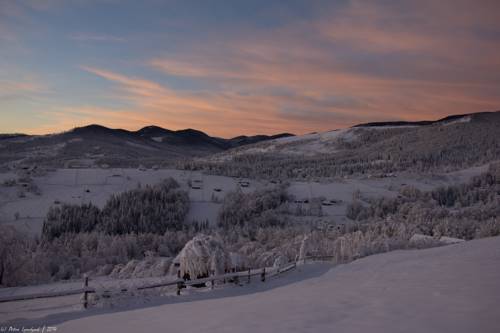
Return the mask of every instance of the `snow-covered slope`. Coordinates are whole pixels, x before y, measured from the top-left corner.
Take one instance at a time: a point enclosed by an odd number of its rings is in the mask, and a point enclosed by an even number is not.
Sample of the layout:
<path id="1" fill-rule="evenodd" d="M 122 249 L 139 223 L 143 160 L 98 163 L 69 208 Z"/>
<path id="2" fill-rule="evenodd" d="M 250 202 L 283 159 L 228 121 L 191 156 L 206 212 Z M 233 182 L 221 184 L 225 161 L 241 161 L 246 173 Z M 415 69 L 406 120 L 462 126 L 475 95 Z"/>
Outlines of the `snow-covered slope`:
<path id="1" fill-rule="evenodd" d="M 336 267 L 319 276 L 265 291 L 239 296 L 171 304 L 148 308 L 92 316 L 69 321 L 57 326 L 59 332 L 200 332 L 395 332 L 500 332 L 500 237 L 496 237 L 425 250 L 400 251 L 368 257 L 349 264 Z"/>
<path id="2" fill-rule="evenodd" d="M 191 168 L 203 169 L 223 175 L 240 175 L 251 178 L 296 179 L 315 179 L 342 176 L 361 175 L 383 176 L 404 171 L 416 173 L 425 173 L 457 170 L 489 163 L 500 159 L 500 140 L 498 134 L 500 123 L 500 111 L 488 113 L 480 113 L 464 116 L 451 116 L 441 120 L 415 123 L 399 122 L 370 123 L 339 130 L 271 140 L 228 150 L 217 154 L 196 159 Z"/>
<path id="3" fill-rule="evenodd" d="M 318 133 L 313 133 L 297 136 L 283 137 L 247 146 L 245 148 L 241 147 L 219 154 L 210 159 L 217 161 L 222 161 L 227 160 L 239 155 L 266 153 L 277 153 L 289 155 L 311 155 L 332 153 L 336 151 L 339 140 L 349 141 L 355 139 L 355 129 L 347 128 Z"/>

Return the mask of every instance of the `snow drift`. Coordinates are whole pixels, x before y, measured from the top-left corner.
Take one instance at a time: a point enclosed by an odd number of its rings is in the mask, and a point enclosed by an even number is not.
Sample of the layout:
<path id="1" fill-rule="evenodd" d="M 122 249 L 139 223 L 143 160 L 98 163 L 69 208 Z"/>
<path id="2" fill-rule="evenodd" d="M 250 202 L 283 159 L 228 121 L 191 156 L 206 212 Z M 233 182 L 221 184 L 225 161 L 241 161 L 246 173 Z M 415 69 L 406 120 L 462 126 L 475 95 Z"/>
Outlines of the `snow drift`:
<path id="1" fill-rule="evenodd" d="M 123 332 L 158 331 L 185 332 L 408 332 L 483 332 L 500 332 L 500 282 L 500 237 L 495 237 L 424 250 L 398 251 L 367 257 L 345 265 L 340 265 L 319 276 L 265 291 L 239 296 L 163 305 L 157 307 L 99 315 L 66 322 L 58 327 L 58 332 Z M 305 274 L 309 265 L 305 265 L 301 270 L 289 274 Z"/>

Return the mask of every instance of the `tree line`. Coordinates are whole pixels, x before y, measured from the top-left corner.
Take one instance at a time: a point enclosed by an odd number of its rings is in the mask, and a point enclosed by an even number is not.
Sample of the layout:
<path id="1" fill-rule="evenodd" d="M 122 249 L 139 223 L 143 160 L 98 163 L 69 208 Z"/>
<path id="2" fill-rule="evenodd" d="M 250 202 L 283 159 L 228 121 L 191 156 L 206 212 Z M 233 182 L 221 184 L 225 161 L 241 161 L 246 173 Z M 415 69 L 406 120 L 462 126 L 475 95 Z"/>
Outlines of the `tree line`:
<path id="1" fill-rule="evenodd" d="M 495 236 L 500 234 L 500 222 L 498 218 L 500 214 L 500 164 L 490 164 L 487 172 L 479 176 L 474 177 L 470 182 L 453 186 L 441 187 L 431 191 L 424 192 L 410 186 L 404 187 L 397 198 L 386 198 L 366 199 L 367 203 L 357 199 L 347 206 L 347 215 L 350 219 L 361 222 L 368 221 L 377 221 L 390 219 L 397 220 L 405 220 L 416 224 L 423 233 L 430 235 L 438 234 L 467 239 L 472 239 L 478 237 Z"/>
<path id="2" fill-rule="evenodd" d="M 66 204 L 50 207 L 42 228 L 42 235 L 50 240 L 61 236 L 66 233 L 81 233 L 97 231 L 112 235 L 148 233 L 162 234 L 169 230 L 181 230 L 184 226 L 184 221 L 189 209 L 189 199 L 187 193 L 179 189 L 179 185 L 174 179 L 170 178 L 154 186 L 146 186 L 111 196 L 101 210 L 93 204 L 74 205 Z"/>

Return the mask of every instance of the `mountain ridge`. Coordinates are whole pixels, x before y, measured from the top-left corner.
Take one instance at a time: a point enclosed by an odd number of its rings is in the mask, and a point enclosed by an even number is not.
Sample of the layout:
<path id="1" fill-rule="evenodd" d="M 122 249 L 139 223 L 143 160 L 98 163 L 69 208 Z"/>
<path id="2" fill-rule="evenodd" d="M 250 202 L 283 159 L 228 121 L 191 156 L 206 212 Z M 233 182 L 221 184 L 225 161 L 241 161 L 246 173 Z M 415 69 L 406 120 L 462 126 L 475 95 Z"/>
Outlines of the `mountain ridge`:
<path id="1" fill-rule="evenodd" d="M 338 169 L 352 169 L 354 164 L 369 161 L 372 168 L 383 169 L 385 164 L 397 165 L 399 170 L 406 165 L 415 163 L 418 159 L 412 158 L 416 153 L 422 161 L 418 165 L 441 165 L 444 158 L 466 165 L 472 165 L 472 161 L 479 159 L 486 161 L 499 155 L 497 135 L 500 118 L 500 111 L 447 116 L 434 121 L 412 122 L 382 122 L 361 124 L 340 130 L 297 136 L 286 133 L 274 135 L 237 136 L 229 139 L 210 136 L 202 131 L 193 129 L 171 130 L 152 125 L 133 131 L 122 129 L 114 129 L 95 124 L 74 128 L 68 131 L 49 135 L 0 134 L 0 167 L 12 168 L 12 163 L 19 165 L 46 165 L 51 167 L 96 166 L 135 167 L 141 165 L 147 166 L 174 167 L 194 158 L 207 157 L 222 161 L 244 156 L 248 162 L 255 158 L 265 159 L 270 168 L 277 172 L 275 164 L 281 158 L 292 158 L 294 162 L 286 160 L 286 165 L 300 170 L 306 165 L 313 168 L 327 160 Z M 256 163 L 252 162 L 248 165 L 240 165 L 245 170 L 251 170 Z M 209 168 L 220 167 L 209 164 Z M 376 128 L 387 129 L 380 132 Z"/>
<path id="2" fill-rule="evenodd" d="M 468 117 L 479 117 L 483 115 L 492 114 L 500 112 L 500 110 L 496 111 L 489 111 L 473 113 L 462 114 L 454 115 L 449 115 L 445 117 L 435 120 L 411 121 L 391 121 L 371 122 L 358 124 L 351 127 L 351 128 L 364 127 L 394 126 L 426 126 L 435 124 L 440 123 L 444 123 L 453 121 Z"/>
<path id="3" fill-rule="evenodd" d="M 46 135 L 0 134 L 0 167 L 13 163 L 20 164 L 40 164 L 55 167 L 108 165 L 113 166 L 131 166 L 144 165 L 149 166 L 170 164 L 175 160 L 204 156 L 244 145 L 293 135 L 288 133 L 273 135 L 240 136 L 228 139 L 211 136 L 201 131 L 190 128 L 178 130 L 171 130 L 152 125 L 133 131 L 118 128 L 114 129 L 98 124 L 91 124 L 84 126 L 76 127 L 68 131 Z"/>

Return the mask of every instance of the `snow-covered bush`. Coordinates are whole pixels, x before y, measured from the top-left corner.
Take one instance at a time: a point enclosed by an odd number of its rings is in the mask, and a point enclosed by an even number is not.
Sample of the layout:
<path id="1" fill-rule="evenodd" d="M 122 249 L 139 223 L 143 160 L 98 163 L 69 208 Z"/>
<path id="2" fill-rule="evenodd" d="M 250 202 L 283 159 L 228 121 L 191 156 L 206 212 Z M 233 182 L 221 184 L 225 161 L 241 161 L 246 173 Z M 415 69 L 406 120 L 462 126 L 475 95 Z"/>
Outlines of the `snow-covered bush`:
<path id="1" fill-rule="evenodd" d="M 287 258 L 286 257 L 281 255 L 281 256 L 276 257 L 273 264 L 273 268 L 279 268 L 285 265 L 289 262 Z"/>
<path id="2" fill-rule="evenodd" d="M 437 239 L 431 236 L 419 234 L 415 234 L 410 238 L 409 242 L 409 246 L 415 248 L 423 248 L 434 247 L 440 245 L 439 239 Z"/>
<path id="3" fill-rule="evenodd" d="M 155 257 L 151 256 L 152 257 L 147 257 L 141 260 L 134 259 L 125 264 L 116 265 L 110 273 L 108 273 L 111 277 L 115 278 L 124 279 L 134 278 L 155 277 L 161 277 L 167 275 L 172 261 L 172 258 Z"/>

